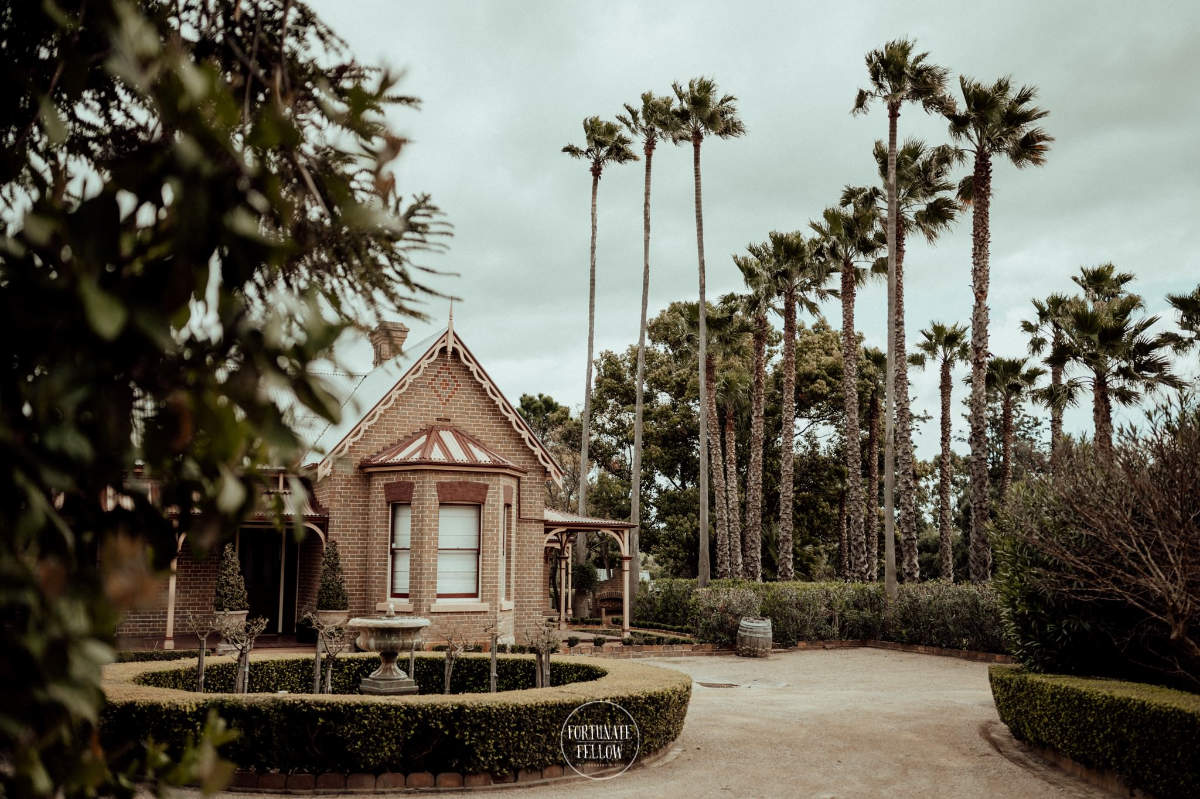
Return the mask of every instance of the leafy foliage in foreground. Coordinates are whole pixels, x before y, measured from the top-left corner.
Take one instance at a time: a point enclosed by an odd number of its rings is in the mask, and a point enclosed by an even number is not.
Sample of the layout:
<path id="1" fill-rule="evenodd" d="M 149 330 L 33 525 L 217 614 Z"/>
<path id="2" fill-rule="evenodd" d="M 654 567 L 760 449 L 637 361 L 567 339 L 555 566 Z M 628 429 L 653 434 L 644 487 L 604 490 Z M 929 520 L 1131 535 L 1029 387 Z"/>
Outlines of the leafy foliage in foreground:
<path id="1" fill-rule="evenodd" d="M 455 687 L 470 693 L 441 696 L 442 658 L 418 655 L 414 679 L 433 694 L 402 698 L 355 695 L 200 695 L 144 685 L 150 682 L 184 689 L 193 684 L 193 669 L 164 664 L 128 664 L 112 667 L 105 685 L 109 701 L 104 713 L 101 733 L 110 744 L 148 735 L 175 753 L 213 708 L 235 728 L 254 733 L 225 746 L 223 753 L 242 768 L 313 772 L 456 771 L 462 773 L 505 773 L 562 763 L 559 733 L 568 714 L 584 701 L 609 699 L 629 711 L 639 727 L 643 754 L 654 753 L 674 740 L 681 731 L 691 692 L 690 678 L 677 672 L 628 662 L 551 662 L 552 684 L 574 680 L 568 687 L 516 691 L 533 683 L 534 660 L 527 657 L 501 657 L 498 662 L 501 695 L 486 693 L 489 663 L 487 656 L 461 655 L 454 670 Z M 252 660 L 250 690 L 305 689 L 311 682 L 308 658 Z M 334 678 L 334 690 L 353 690 L 360 678 L 378 665 L 377 656 L 365 655 L 340 659 Z M 232 685 L 232 664 L 210 665 L 215 685 Z"/>
<path id="2" fill-rule="evenodd" d="M 1053 750 L 1089 767 L 1117 772 L 1130 787 L 1142 789 L 1161 799 L 1188 799 L 1200 795 L 1200 749 L 1195 744 L 1200 735 L 1200 695 L 1144 684 L 1054 675 L 1031 674 L 1013 667 L 991 666 L 989 674 L 993 695 L 999 716 L 1018 739 Z"/>
<path id="3" fill-rule="evenodd" d="M 0 378 L 0 630 L 0 684 L 16 687 L 0 707 L 0 747 L 6 797 L 67 796 L 130 792 L 131 785 L 110 771 L 93 735 L 103 700 L 99 683 L 120 611 L 153 597 L 184 533 L 195 553 L 218 551 L 262 494 L 256 466 L 290 464 L 299 456 L 295 414 L 335 421 L 340 411 L 313 365 L 326 365 L 353 308 L 390 306 L 403 313 L 422 292 L 417 254 L 438 247 L 436 210 L 425 197 L 401 198 L 388 168 L 406 142 L 390 130 L 382 114 L 387 106 L 415 102 L 394 93 L 393 79 L 354 62 L 339 39 L 302 2 L 218 0 L 61 0 L 7 4 L 0 16 L 1 73 L 8 93 L 0 111 L 0 191 L 6 226 L 0 245 L 0 333 L 7 345 Z M 144 750 L 144 773 L 171 767 L 156 752 Z M 215 779 L 217 757 L 185 760 Z"/>

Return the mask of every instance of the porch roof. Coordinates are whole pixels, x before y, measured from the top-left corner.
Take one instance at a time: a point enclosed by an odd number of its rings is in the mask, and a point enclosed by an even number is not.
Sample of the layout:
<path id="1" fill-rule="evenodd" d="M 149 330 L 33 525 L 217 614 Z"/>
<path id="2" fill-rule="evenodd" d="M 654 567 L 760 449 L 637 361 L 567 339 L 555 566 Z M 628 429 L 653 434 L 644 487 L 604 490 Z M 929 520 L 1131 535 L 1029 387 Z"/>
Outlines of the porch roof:
<path id="1" fill-rule="evenodd" d="M 631 522 L 584 516 L 548 508 L 544 508 L 544 525 L 547 530 L 554 529 L 590 530 L 597 529 L 620 530 L 631 529 L 637 526 Z"/>

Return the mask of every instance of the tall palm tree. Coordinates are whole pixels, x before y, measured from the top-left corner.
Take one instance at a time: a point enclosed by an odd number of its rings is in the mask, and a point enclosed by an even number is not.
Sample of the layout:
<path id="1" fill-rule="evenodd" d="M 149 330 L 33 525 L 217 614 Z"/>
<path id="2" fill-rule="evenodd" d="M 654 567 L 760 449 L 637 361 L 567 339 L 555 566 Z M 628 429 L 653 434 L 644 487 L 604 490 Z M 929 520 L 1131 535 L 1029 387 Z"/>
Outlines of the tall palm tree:
<path id="1" fill-rule="evenodd" d="M 1133 274 L 1116 272 L 1112 263 L 1085 269 L 1072 279 L 1084 290 L 1082 296 L 1073 297 L 1067 304 L 1062 319 L 1062 344 L 1049 358 L 1050 364 L 1077 365 L 1084 370 L 1078 381 L 1092 389 L 1095 444 L 1103 457 L 1112 451 L 1112 404 L 1133 405 L 1146 393 L 1160 387 L 1181 388 L 1185 383 L 1171 371 L 1166 351 L 1173 343 L 1167 335 L 1151 336 L 1149 331 L 1158 321 L 1158 316 L 1141 316 L 1145 306 L 1141 296 L 1127 292 L 1126 285 L 1133 280 Z"/>
<path id="2" fill-rule="evenodd" d="M 728 294 L 722 297 L 718 312 L 728 322 L 715 331 L 712 342 L 719 353 L 719 366 L 713 391 L 724 414 L 723 434 L 725 495 L 728 508 L 726 515 L 729 577 L 744 577 L 742 523 L 736 445 L 736 418 L 751 379 L 748 367 L 753 324 L 743 313 L 742 298 L 735 294 Z"/>
<path id="3" fill-rule="evenodd" d="M 988 289 L 990 277 L 990 208 L 993 158 L 1006 158 L 1018 168 L 1043 164 L 1052 138 L 1035 124 L 1049 113 L 1033 105 L 1036 89 L 1030 85 L 1014 89 L 1009 78 L 1001 78 L 989 86 L 966 77 L 960 77 L 963 106 L 946 110 L 950 133 L 973 157 L 973 172 L 960 183 L 959 199 L 972 204 L 972 286 L 973 290 L 970 423 L 970 465 L 971 521 L 969 562 L 971 579 L 977 582 L 989 580 L 991 568 L 991 552 L 986 532 L 990 510 L 987 462 L 987 425 L 986 374 L 988 354 Z"/>
<path id="4" fill-rule="evenodd" d="M 895 213 L 896 217 L 894 259 L 891 275 L 894 288 L 889 304 L 894 308 L 888 320 L 892 329 L 889 351 L 892 355 L 888 385 L 894 391 L 894 435 L 885 433 L 885 442 L 894 441 L 896 475 L 898 479 L 899 531 L 902 553 L 902 571 L 905 582 L 916 582 L 919 578 L 916 490 L 908 379 L 904 303 L 904 271 L 906 235 L 911 231 L 919 232 L 930 244 L 953 223 L 959 206 L 949 194 L 954 188 L 950 176 L 951 168 L 962 160 L 961 150 L 945 145 L 929 148 L 920 140 L 909 140 L 892 155 Z M 887 191 L 872 187 L 868 189 L 850 188 L 843 193 L 842 205 L 873 200 L 885 213 L 887 209 Z M 891 457 L 885 443 L 885 534 L 891 539 L 891 504 L 887 498 L 893 496 L 887 479 L 892 472 Z M 882 142 L 876 141 L 874 152 L 880 175 L 886 184 L 890 149 Z M 893 551 L 891 569 L 895 568 Z"/>
<path id="5" fill-rule="evenodd" d="M 1012 482 L 1012 450 L 1014 435 L 1013 417 L 1014 411 L 1021 401 L 1033 391 L 1039 379 L 1046 373 L 1040 367 L 1027 367 L 1027 359 L 995 357 L 989 360 L 986 382 L 987 389 L 1001 401 L 1002 456 L 1002 473 L 998 499 L 999 505 L 1004 503 Z"/>
<path id="6" fill-rule="evenodd" d="M 831 271 L 828 260 L 818 257 L 815 243 L 798 232 L 782 233 L 773 231 L 766 242 L 749 246 L 750 255 L 766 266 L 766 280 L 774 294 L 784 321 L 783 348 L 781 367 L 783 381 L 781 403 L 780 519 L 777 540 L 777 578 L 790 581 L 794 576 L 793 528 L 795 391 L 795 350 L 797 305 L 814 316 L 820 313 L 817 302 L 831 295 L 826 287 Z"/>
<path id="7" fill-rule="evenodd" d="M 730 138 L 745 135 L 745 126 L 737 116 L 736 99 L 733 95 L 719 95 L 716 83 L 709 77 L 692 78 L 686 87 L 674 82 L 673 89 L 678 102 L 673 111 L 677 125 L 671 136 L 676 144 L 690 142 L 693 148 L 693 172 L 698 261 L 699 313 L 699 380 L 701 398 L 706 395 L 706 376 L 704 370 L 707 345 L 704 246 L 701 175 L 701 147 L 705 137 Z M 702 399 L 699 424 L 699 479 L 700 513 L 699 524 L 700 546 L 697 584 L 703 588 L 711 578 L 708 545 L 708 409 Z"/>
<path id="8" fill-rule="evenodd" d="M 840 293 L 842 309 L 843 398 L 845 451 L 847 519 L 851 569 L 861 580 L 866 574 L 866 552 L 860 435 L 858 412 L 858 344 L 855 322 L 856 286 L 864 277 L 864 263 L 872 263 L 878 251 L 885 245 L 884 235 L 880 228 L 877 210 L 873 203 L 863 202 L 848 208 L 833 207 L 825 209 L 821 221 L 810 224 L 818 236 L 820 258 L 841 274 Z"/>
<path id="9" fill-rule="evenodd" d="M 672 98 L 663 96 L 655 96 L 651 91 L 641 94 L 641 108 L 625 104 L 626 114 L 616 116 L 631 135 L 642 140 L 645 163 L 643 215 L 643 273 L 635 391 L 634 449 L 631 477 L 631 510 L 630 521 L 634 526 L 630 532 L 629 549 L 630 557 L 629 584 L 626 589 L 632 595 L 636 595 L 640 571 L 640 505 L 642 472 L 641 467 L 644 426 L 644 388 L 645 352 L 650 274 L 650 211 L 652 160 L 657 143 L 671 139 L 677 121 L 672 112 Z"/>
<path id="10" fill-rule="evenodd" d="M 1175 351 L 1183 353 L 1200 343 L 1200 283 L 1190 294 L 1167 295 L 1167 301 L 1179 315 L 1178 322 L 1182 333 L 1170 332 L 1163 334 L 1163 340 L 1171 345 Z"/>
<path id="11" fill-rule="evenodd" d="M 1055 293 L 1042 300 L 1034 299 L 1035 318 L 1021 322 L 1022 329 L 1029 337 L 1028 351 L 1034 356 L 1044 356 L 1050 371 L 1050 386 L 1035 392 L 1034 398 L 1050 409 L 1051 470 L 1057 467 L 1061 455 L 1063 436 L 1063 414 L 1066 407 L 1076 402 L 1075 383 L 1064 380 L 1064 364 L 1049 356 L 1063 347 L 1062 323 L 1069 300 L 1065 294 Z"/>
<path id="12" fill-rule="evenodd" d="M 746 483 L 746 505 L 743 541 L 743 577 L 761 582 L 762 484 L 764 436 L 766 356 L 770 328 L 768 317 L 775 299 L 775 292 L 768 264 L 753 255 L 734 255 L 733 260 L 741 273 L 748 292 L 742 299 L 742 311 L 752 322 L 752 350 L 753 354 L 750 439 Z"/>
<path id="13" fill-rule="evenodd" d="M 871 382 L 871 394 L 868 402 L 867 421 L 867 443 L 866 462 L 867 466 L 865 520 L 867 580 L 874 582 L 878 577 L 878 548 L 880 515 L 879 500 L 879 463 L 880 427 L 883 420 L 883 395 L 886 390 L 886 378 L 888 371 L 887 354 L 875 348 L 864 348 L 862 354 L 864 363 L 870 368 L 866 370 Z"/>
<path id="14" fill-rule="evenodd" d="M 597 201 L 598 187 L 604 168 L 610 164 L 619 164 L 638 159 L 630 147 L 631 141 L 616 123 L 593 116 L 584 119 L 585 147 L 569 144 L 563 147 L 561 151 L 575 158 L 587 161 L 592 179 L 591 190 L 591 232 L 589 256 L 589 291 L 587 359 L 582 430 L 578 511 L 579 515 L 587 515 L 586 496 L 589 465 L 588 451 L 589 445 L 595 318 L 597 220 Z M 586 544 L 582 542 L 578 549 L 581 559 L 586 558 Z"/>
<path id="15" fill-rule="evenodd" d="M 966 326 L 957 324 L 948 326 L 934 321 L 929 328 L 921 331 L 923 339 L 918 345 L 919 352 L 910 357 L 911 362 L 924 368 L 927 359 L 935 359 L 939 364 L 941 409 L 940 420 L 939 505 L 939 561 L 941 578 L 953 582 L 953 554 L 951 502 L 951 469 L 952 461 L 951 438 L 951 411 L 952 371 L 955 363 L 968 361 L 969 355 L 969 340 Z"/>
<path id="16" fill-rule="evenodd" d="M 902 546 L 906 546 L 906 572 L 910 569 L 915 581 L 918 567 L 915 558 L 915 521 L 910 517 L 915 511 L 915 485 L 911 477 L 912 459 L 911 434 L 906 430 L 894 431 L 897 380 L 907 389 L 907 382 L 902 304 L 902 284 L 898 279 L 897 265 L 898 247 L 897 154 L 898 120 L 903 102 L 917 102 L 928 112 L 944 112 L 948 107 L 945 87 L 948 71 L 944 68 L 925 63 L 928 53 L 914 53 L 915 41 L 904 39 L 887 42 L 883 48 L 870 51 L 865 58 L 871 88 L 858 90 L 852 113 L 865 114 L 873 98 L 885 103 L 888 114 L 888 139 L 886 165 L 886 230 L 888 253 L 888 375 L 886 387 L 885 482 L 885 580 L 887 595 L 894 600 L 896 593 L 894 531 L 895 440 L 897 431 L 901 438 Z M 904 524 L 905 517 L 909 522 L 913 542 L 911 563 L 908 557 Z M 910 426 L 907 397 L 898 399 L 906 428 Z M 905 514 L 905 496 L 909 497 L 910 514 Z M 893 351 L 898 340 L 900 349 Z M 906 437 L 909 442 L 906 448 L 903 443 Z"/>

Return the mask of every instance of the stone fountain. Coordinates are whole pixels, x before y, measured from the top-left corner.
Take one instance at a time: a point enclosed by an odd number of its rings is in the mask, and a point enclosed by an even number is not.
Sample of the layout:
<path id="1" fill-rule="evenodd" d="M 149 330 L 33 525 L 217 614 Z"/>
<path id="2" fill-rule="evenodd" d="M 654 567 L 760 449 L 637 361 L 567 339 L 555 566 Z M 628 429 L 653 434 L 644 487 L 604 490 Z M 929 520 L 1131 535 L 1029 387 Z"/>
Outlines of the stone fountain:
<path id="1" fill-rule="evenodd" d="M 379 668 L 360 681 L 360 689 L 364 694 L 385 695 L 417 694 L 418 688 L 414 680 L 396 665 L 399 652 L 410 650 L 421 630 L 431 624 L 426 618 L 396 615 L 390 602 L 386 615 L 379 617 L 357 617 L 349 620 L 347 626 L 358 633 L 356 642 L 360 649 L 379 652 L 381 661 Z"/>

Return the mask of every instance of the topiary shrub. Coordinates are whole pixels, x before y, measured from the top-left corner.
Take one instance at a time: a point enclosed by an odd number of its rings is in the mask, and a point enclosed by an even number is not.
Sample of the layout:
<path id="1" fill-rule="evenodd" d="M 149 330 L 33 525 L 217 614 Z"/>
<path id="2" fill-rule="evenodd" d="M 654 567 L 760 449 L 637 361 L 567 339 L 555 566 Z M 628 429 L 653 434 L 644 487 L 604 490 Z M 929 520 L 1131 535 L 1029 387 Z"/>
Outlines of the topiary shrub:
<path id="1" fill-rule="evenodd" d="M 1130 787 L 1141 789 L 1160 799 L 1189 799 L 1200 795 L 1200 751 L 1195 742 L 1200 739 L 1200 695 L 1156 686 L 1105 679 L 1033 674 L 1015 667 L 992 666 L 988 673 L 998 714 L 1017 739 L 1051 749 L 1089 767 L 1116 772 Z"/>
<path id="2" fill-rule="evenodd" d="M 323 554 L 320 584 L 317 599 L 317 609 L 342 611 L 349 609 L 349 602 L 336 541 L 328 541 Z"/>
<path id="3" fill-rule="evenodd" d="M 565 686 L 487 694 L 487 656 L 463 655 L 453 677 L 479 684 L 479 693 L 390 697 L 354 695 L 200 694 L 161 686 L 190 686 L 191 671 L 172 664 L 116 664 L 106 668 L 103 688 L 107 700 L 100 726 L 102 741 L 127 749 L 130 742 L 152 739 L 165 746 L 168 756 L 177 756 L 188 737 L 197 734 L 209 712 L 214 710 L 234 728 L 248 733 L 222 748 L 221 753 L 242 768 L 317 773 L 449 772 L 506 774 L 563 763 L 559 733 L 569 713 L 584 702 L 598 700 L 615 702 L 632 714 L 640 731 L 643 756 L 659 751 L 679 736 L 691 694 L 691 679 L 680 672 L 624 661 L 551 661 L 552 682 L 572 676 L 601 675 Z M 308 658 L 254 657 L 251 664 L 251 690 L 301 689 L 312 682 Z M 333 686 L 343 688 L 378 665 L 377 655 L 357 655 L 340 659 Z M 533 679 L 534 663 L 530 657 L 505 657 L 497 662 L 501 685 L 518 677 L 524 685 Z M 441 658 L 418 655 L 414 679 L 440 686 Z M 220 659 L 211 665 L 213 684 L 231 684 L 233 665 Z"/>
<path id="4" fill-rule="evenodd" d="M 214 610 L 221 612 L 249 610 L 248 596 L 241 571 L 239 558 L 232 544 L 226 544 L 223 550 L 216 583 L 214 597 Z"/>
<path id="5" fill-rule="evenodd" d="M 939 581 L 900 585 L 897 600 L 886 609 L 884 640 L 954 649 L 963 649 L 990 652 L 1004 652 L 1006 645 L 999 597 L 993 588 L 987 585 L 963 584 L 957 585 Z"/>

